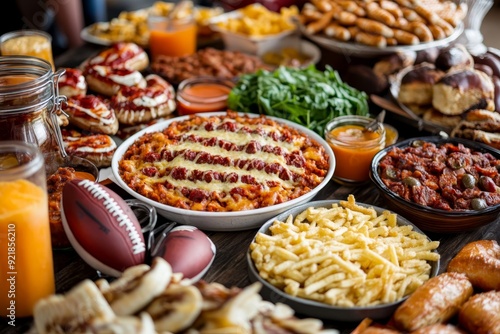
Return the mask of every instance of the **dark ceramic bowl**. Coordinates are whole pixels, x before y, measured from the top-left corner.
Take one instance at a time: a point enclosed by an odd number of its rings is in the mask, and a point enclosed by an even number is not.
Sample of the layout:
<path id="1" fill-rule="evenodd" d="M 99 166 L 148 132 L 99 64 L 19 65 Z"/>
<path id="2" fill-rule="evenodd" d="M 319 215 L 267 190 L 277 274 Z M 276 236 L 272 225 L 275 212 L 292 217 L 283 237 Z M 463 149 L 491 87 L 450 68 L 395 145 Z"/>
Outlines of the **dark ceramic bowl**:
<path id="1" fill-rule="evenodd" d="M 388 147 L 376 154 L 372 160 L 370 173 L 370 177 L 372 181 L 376 186 L 385 200 L 389 208 L 408 219 L 423 231 L 441 233 L 455 233 L 469 231 L 491 223 L 495 221 L 499 218 L 500 210 L 500 205 L 491 206 L 481 210 L 453 211 L 449 211 L 437 209 L 414 203 L 401 197 L 386 187 L 381 178 L 379 172 L 379 164 L 381 160 L 392 148 L 396 147 L 403 148 L 409 146 L 416 140 L 434 143 L 438 145 L 447 143 L 458 144 L 460 143 L 469 148 L 479 152 L 492 154 L 495 158 L 500 159 L 500 151 L 480 143 L 468 140 L 457 138 L 445 138 L 433 136 L 435 137 L 424 137 L 412 138 L 395 144 Z"/>

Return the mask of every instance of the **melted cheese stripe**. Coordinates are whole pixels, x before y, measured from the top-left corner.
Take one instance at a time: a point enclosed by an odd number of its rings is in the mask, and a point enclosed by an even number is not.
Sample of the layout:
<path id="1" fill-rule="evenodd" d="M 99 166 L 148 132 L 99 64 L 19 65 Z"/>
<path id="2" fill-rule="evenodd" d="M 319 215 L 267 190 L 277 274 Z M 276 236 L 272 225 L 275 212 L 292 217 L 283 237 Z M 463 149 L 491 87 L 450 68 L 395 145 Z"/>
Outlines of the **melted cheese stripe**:
<path id="1" fill-rule="evenodd" d="M 256 155 L 247 153 L 243 151 L 228 151 L 218 146 L 206 146 L 200 143 L 194 142 L 182 142 L 175 145 L 169 145 L 168 149 L 171 151 L 179 151 L 186 150 L 206 152 L 213 156 L 218 156 L 227 157 L 234 161 L 238 159 L 241 160 L 252 160 L 256 159 Z M 287 168 L 291 171 L 298 174 L 303 174 L 304 170 L 303 168 L 287 165 L 284 157 L 276 154 L 260 151 L 258 154 L 258 160 L 260 160 L 267 164 L 276 163 L 280 164 L 282 167 Z M 246 142 L 241 145 L 249 144 Z M 275 147 L 277 147 L 270 144 L 266 144 Z M 284 148 L 285 153 L 288 153 Z"/>
<path id="2" fill-rule="evenodd" d="M 115 121 L 115 117 L 114 113 L 102 104 L 98 104 L 100 105 L 96 108 L 94 109 L 89 109 L 76 105 L 72 104 L 71 107 L 80 111 L 84 113 L 92 118 L 97 119 L 102 124 L 113 124 Z"/>
<path id="3" fill-rule="evenodd" d="M 280 147 L 290 152 L 294 151 L 297 147 L 301 147 L 302 143 L 304 139 L 294 141 L 290 143 L 284 141 L 280 141 L 276 142 L 271 138 L 267 136 L 270 132 L 278 132 L 272 128 L 263 135 L 255 133 L 238 132 L 234 132 L 219 130 L 208 131 L 203 128 L 195 129 L 190 131 L 186 136 L 193 134 L 205 139 L 214 137 L 228 141 L 237 145 L 244 145 L 251 141 L 258 142 L 261 146 L 268 145 L 272 145 L 272 143 L 279 143 Z"/>
<path id="4" fill-rule="evenodd" d="M 238 176 L 238 182 L 230 183 L 213 180 L 209 183 L 198 180 L 194 182 L 189 180 L 177 180 L 168 175 L 161 178 L 154 178 L 150 184 L 161 182 L 162 183 L 166 181 L 175 186 L 191 188 L 198 188 L 209 191 L 214 190 L 221 192 L 226 192 L 236 187 L 247 186 L 248 184 L 240 181 L 243 175 L 249 175 L 254 178 L 264 189 L 268 189 L 266 181 L 273 181 L 279 183 L 284 189 L 290 189 L 294 187 L 296 183 L 291 180 L 281 180 L 277 174 L 269 174 L 264 171 L 254 170 L 248 171 L 232 166 L 226 166 L 210 164 L 201 164 L 191 161 L 185 160 L 183 156 L 178 156 L 169 162 L 163 161 L 155 163 L 154 166 L 160 170 L 173 169 L 177 167 L 183 167 L 189 170 L 198 170 L 204 172 L 211 171 L 225 174 L 236 173 Z"/>

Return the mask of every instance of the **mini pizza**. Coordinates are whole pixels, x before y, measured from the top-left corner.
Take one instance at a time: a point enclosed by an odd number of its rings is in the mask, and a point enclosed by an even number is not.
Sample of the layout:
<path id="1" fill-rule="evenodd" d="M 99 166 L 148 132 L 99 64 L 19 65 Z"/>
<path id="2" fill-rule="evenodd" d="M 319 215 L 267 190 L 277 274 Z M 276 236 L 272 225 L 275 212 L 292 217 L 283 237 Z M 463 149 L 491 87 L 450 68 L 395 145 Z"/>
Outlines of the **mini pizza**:
<path id="1" fill-rule="evenodd" d="M 89 160 L 95 164 L 98 168 L 110 166 L 113 155 L 116 150 L 117 146 L 113 139 L 109 135 L 83 132 L 73 129 L 65 128 L 61 129 L 65 151 L 68 155 L 81 157 Z"/>
<path id="2" fill-rule="evenodd" d="M 58 83 L 59 93 L 69 98 L 75 96 L 85 95 L 87 91 L 87 84 L 84 77 L 82 72 L 80 69 L 72 68 L 65 68 L 65 73 L 59 78 Z"/>
<path id="3" fill-rule="evenodd" d="M 85 61 L 81 66 L 84 70 L 88 67 L 97 65 L 109 67 L 114 69 L 123 68 L 140 71 L 146 69 L 149 64 L 149 59 L 147 53 L 140 47 L 134 43 L 121 42 L 115 44 L 111 47 L 102 51 L 95 56 Z"/>
<path id="4" fill-rule="evenodd" d="M 94 95 L 86 95 L 84 96 L 72 97 L 67 100 L 67 106 L 63 109 L 70 116 L 69 123 L 83 130 L 111 135 L 115 134 L 118 130 L 119 124 L 114 112 L 110 109 L 102 98 Z"/>
<path id="5" fill-rule="evenodd" d="M 143 76 L 139 71 L 126 68 L 117 68 L 115 69 L 111 67 L 99 65 L 95 65 L 86 68 L 84 75 L 90 89 L 95 92 L 107 96 L 111 96 L 117 93 L 121 87 L 126 86 L 133 87 L 131 86 L 146 87 L 146 82 Z"/>
<path id="6" fill-rule="evenodd" d="M 171 114 L 176 108 L 174 88 L 166 81 L 156 74 L 151 74 L 146 77 L 147 86 L 143 88 L 135 86 L 131 87 L 122 87 L 117 94 L 114 95 L 111 100 L 111 107 L 114 111 L 118 119 L 120 124 L 133 125 L 149 122 L 157 118 Z"/>
<path id="7" fill-rule="evenodd" d="M 257 209 L 283 203 L 299 197 L 311 191 L 324 180 L 330 168 L 329 158 L 325 148 L 318 142 L 295 128 L 263 116 L 251 116 L 228 112 L 227 114 L 208 116 L 193 115 L 186 119 L 172 122 L 160 131 L 146 133 L 136 139 L 125 151 L 118 164 L 118 171 L 121 178 L 128 187 L 139 194 L 160 203 L 187 210 L 214 212 L 224 212 Z"/>

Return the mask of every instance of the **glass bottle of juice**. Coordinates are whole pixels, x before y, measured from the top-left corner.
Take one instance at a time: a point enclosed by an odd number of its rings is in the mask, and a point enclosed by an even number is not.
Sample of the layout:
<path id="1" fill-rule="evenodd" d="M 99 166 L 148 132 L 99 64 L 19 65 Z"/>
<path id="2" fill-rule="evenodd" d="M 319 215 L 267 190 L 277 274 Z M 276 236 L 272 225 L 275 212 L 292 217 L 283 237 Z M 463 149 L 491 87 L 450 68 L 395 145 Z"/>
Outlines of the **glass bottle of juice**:
<path id="1" fill-rule="evenodd" d="M 55 289 L 53 263 L 47 199 L 44 159 L 40 150 L 32 144 L 18 141 L 2 141 L 0 145 L 0 317 L 6 317 L 9 325 L 15 325 L 16 318 L 32 316 L 33 308 L 37 301 L 54 293 Z"/>

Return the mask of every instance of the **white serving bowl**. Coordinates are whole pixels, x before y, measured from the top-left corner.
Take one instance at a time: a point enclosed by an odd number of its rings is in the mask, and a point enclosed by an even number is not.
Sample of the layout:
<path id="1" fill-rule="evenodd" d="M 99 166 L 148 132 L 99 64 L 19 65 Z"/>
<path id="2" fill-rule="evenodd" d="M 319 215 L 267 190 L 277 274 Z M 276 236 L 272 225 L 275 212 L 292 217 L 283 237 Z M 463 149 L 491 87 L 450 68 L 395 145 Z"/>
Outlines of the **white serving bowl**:
<path id="1" fill-rule="evenodd" d="M 216 16 L 209 20 L 209 27 L 220 34 L 226 49 L 232 51 L 238 51 L 253 55 L 259 56 L 274 48 L 285 38 L 289 37 L 297 31 L 296 29 L 287 30 L 277 34 L 262 36 L 250 36 L 229 31 L 218 26 L 217 23 L 226 21 L 230 19 L 235 19 L 240 17 L 243 15 L 239 9 Z M 257 6 L 262 6 L 259 4 L 253 4 Z"/>
<path id="2" fill-rule="evenodd" d="M 330 167 L 327 174 L 322 182 L 311 191 L 299 197 L 289 201 L 275 205 L 251 210 L 228 212 L 212 212 L 189 210 L 175 207 L 157 202 L 139 194 L 130 188 L 120 177 L 118 165 L 122 157 L 129 147 L 140 137 L 146 133 L 160 131 L 168 127 L 170 123 L 187 119 L 190 116 L 181 116 L 164 121 L 153 125 L 140 131 L 127 139 L 120 145 L 113 156 L 111 168 L 115 179 L 118 185 L 135 198 L 140 200 L 155 207 L 158 213 L 168 219 L 184 224 L 195 226 L 203 230 L 218 231 L 231 231 L 246 230 L 259 227 L 267 220 L 286 210 L 311 200 L 331 179 L 336 163 L 333 151 L 322 137 L 310 130 L 302 126 L 290 121 L 268 116 L 267 117 L 281 123 L 294 128 L 305 134 L 313 139 L 323 146 L 329 157 L 329 163 Z M 206 117 L 217 115 L 224 115 L 226 112 L 215 112 L 213 113 L 203 113 L 199 115 Z M 260 117 L 256 113 L 254 117 Z"/>

